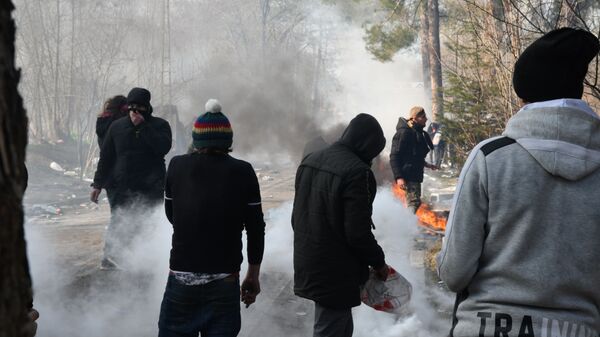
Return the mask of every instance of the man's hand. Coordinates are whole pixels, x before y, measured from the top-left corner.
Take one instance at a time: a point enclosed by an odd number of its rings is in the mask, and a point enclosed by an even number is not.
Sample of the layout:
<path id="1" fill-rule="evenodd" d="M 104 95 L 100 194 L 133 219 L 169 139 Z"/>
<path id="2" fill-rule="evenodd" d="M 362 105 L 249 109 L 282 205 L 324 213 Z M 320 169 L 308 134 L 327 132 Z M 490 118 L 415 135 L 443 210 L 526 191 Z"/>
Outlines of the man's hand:
<path id="1" fill-rule="evenodd" d="M 95 188 L 93 188 L 92 193 L 91 191 L 90 198 L 91 202 L 98 203 L 98 198 L 101 192 L 101 189 Z"/>
<path id="2" fill-rule="evenodd" d="M 30 308 L 28 314 L 28 321 L 24 327 L 23 332 L 25 336 L 32 337 L 36 335 L 37 329 L 37 325 L 36 321 L 39 317 L 39 313 L 36 309 L 32 308 Z"/>
<path id="3" fill-rule="evenodd" d="M 129 116 L 133 124 L 136 126 L 140 124 L 145 121 L 144 117 L 139 113 L 137 111 L 133 111 L 133 110 L 129 112 Z"/>
<path id="4" fill-rule="evenodd" d="M 260 288 L 259 275 L 260 265 L 249 265 L 249 267 L 245 278 L 241 285 L 241 301 L 245 304 L 247 309 L 255 301 L 257 296 L 260 292 Z"/>
<path id="5" fill-rule="evenodd" d="M 374 269 L 376 277 L 381 280 L 384 281 L 386 281 L 388 277 L 389 273 L 389 268 L 387 264 L 383 264 L 385 265 L 378 269 Z"/>
<path id="6" fill-rule="evenodd" d="M 396 183 L 401 189 L 405 190 L 406 188 L 405 182 L 403 178 L 398 178 L 397 180 L 396 178 Z"/>

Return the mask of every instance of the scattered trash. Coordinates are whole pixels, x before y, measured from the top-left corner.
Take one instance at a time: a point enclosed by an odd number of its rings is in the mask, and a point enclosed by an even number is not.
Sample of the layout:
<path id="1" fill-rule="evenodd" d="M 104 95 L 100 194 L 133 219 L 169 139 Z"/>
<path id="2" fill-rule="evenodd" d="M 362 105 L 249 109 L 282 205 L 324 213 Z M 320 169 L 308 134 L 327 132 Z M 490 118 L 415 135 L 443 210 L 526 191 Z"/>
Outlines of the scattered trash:
<path id="1" fill-rule="evenodd" d="M 79 175 L 74 171 L 66 171 L 65 170 L 64 175 L 73 177 Z"/>
<path id="2" fill-rule="evenodd" d="M 32 205 L 29 212 L 35 215 L 50 214 L 57 215 L 61 215 L 62 213 L 61 209 L 57 207 L 49 205 L 36 204 Z"/>
<path id="3" fill-rule="evenodd" d="M 84 178 L 83 181 L 91 183 L 93 182 L 93 179 L 89 178 Z"/>
<path id="4" fill-rule="evenodd" d="M 50 164 L 50 168 L 54 170 L 59 172 L 63 172 L 65 171 L 59 164 L 55 162 L 51 162 Z"/>
<path id="5" fill-rule="evenodd" d="M 274 180 L 271 176 L 265 175 L 261 177 L 261 180 L 264 181 L 270 181 Z"/>
<path id="6" fill-rule="evenodd" d="M 299 316 L 304 316 L 308 314 L 305 312 L 297 312 L 295 313 Z"/>

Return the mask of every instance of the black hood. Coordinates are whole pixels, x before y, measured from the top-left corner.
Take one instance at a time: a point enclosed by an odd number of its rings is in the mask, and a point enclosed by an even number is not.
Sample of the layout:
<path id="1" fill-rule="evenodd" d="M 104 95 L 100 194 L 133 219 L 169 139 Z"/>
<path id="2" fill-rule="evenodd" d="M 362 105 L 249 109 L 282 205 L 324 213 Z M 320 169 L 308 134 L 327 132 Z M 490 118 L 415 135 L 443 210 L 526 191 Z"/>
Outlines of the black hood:
<path id="1" fill-rule="evenodd" d="M 405 118 L 401 117 L 400 116 L 397 124 L 396 129 L 397 130 L 398 130 L 402 128 L 409 128 L 408 122 Z"/>
<path id="2" fill-rule="evenodd" d="M 361 113 L 351 120 L 340 139 L 340 143 L 348 147 L 365 162 L 369 163 L 382 151 L 385 146 L 386 141 L 381 126 L 373 116 L 367 114 Z"/>

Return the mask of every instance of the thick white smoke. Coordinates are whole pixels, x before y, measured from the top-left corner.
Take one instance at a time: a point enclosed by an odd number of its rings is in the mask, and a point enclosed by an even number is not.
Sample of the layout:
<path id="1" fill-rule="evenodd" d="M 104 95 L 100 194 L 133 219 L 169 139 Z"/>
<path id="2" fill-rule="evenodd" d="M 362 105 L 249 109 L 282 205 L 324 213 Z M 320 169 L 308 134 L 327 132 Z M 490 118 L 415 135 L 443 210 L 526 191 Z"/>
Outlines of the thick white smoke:
<path id="1" fill-rule="evenodd" d="M 85 275 L 76 275 L 77 267 L 67 268 L 59 262 L 57 252 L 52 249 L 36 227 L 27 227 L 28 246 L 35 291 L 35 305 L 41 313 L 38 336 L 147 336 L 156 335 L 159 309 L 168 271 L 168 259 L 172 229 L 161 208 L 157 208 L 145 217 L 144 224 L 148 230 L 141 234 L 131 250 L 129 262 L 125 271 L 104 271 L 94 270 Z M 449 323 L 440 318 L 428 297 L 432 295 L 432 290 L 426 286 L 422 269 L 411 266 L 409 258 L 416 229 L 416 218 L 403 207 L 387 188 L 380 188 L 374 206 L 375 235 L 386 254 L 386 261 L 406 277 L 413 285 L 412 315 L 399 319 L 392 315 L 376 311 L 363 305 L 353 310 L 355 322 L 355 337 L 381 336 L 397 337 L 408 336 L 441 336 L 449 327 Z M 290 223 L 292 205 L 290 201 L 266 212 L 267 225 L 265 254 L 262 269 L 262 284 L 287 285 L 293 276 L 293 235 Z M 263 289 L 263 294 L 250 309 L 242 308 L 243 326 L 240 336 L 244 336 L 244 329 L 257 323 L 252 321 L 257 317 L 261 318 L 262 331 L 273 331 L 272 337 L 281 335 L 281 315 L 288 318 L 305 320 L 304 331 L 291 331 L 292 336 L 309 336 L 313 315 L 300 313 L 283 305 L 279 308 L 266 308 L 265 305 L 278 305 L 271 299 L 267 298 L 273 289 Z M 433 296 L 447 304 L 451 299 L 440 293 Z M 280 312 L 279 317 L 270 317 L 260 312 Z M 289 299 L 295 299 L 290 290 Z M 277 282 L 272 282 L 273 277 L 279 278 Z M 244 261 L 241 277 L 246 266 Z"/>

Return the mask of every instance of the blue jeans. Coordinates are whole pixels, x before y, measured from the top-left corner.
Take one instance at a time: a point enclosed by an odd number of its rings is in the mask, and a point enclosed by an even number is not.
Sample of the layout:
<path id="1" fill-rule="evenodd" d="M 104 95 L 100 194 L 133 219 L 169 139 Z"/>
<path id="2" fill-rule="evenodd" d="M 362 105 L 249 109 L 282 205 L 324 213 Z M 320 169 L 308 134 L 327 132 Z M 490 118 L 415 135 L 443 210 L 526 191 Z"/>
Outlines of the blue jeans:
<path id="1" fill-rule="evenodd" d="M 234 337 L 238 335 L 241 327 L 239 277 L 231 276 L 227 278 L 210 282 L 204 285 L 188 286 L 177 281 L 173 275 L 169 276 L 161 307 L 159 319 L 159 337 L 197 337 L 200 332 L 202 337 Z"/>

